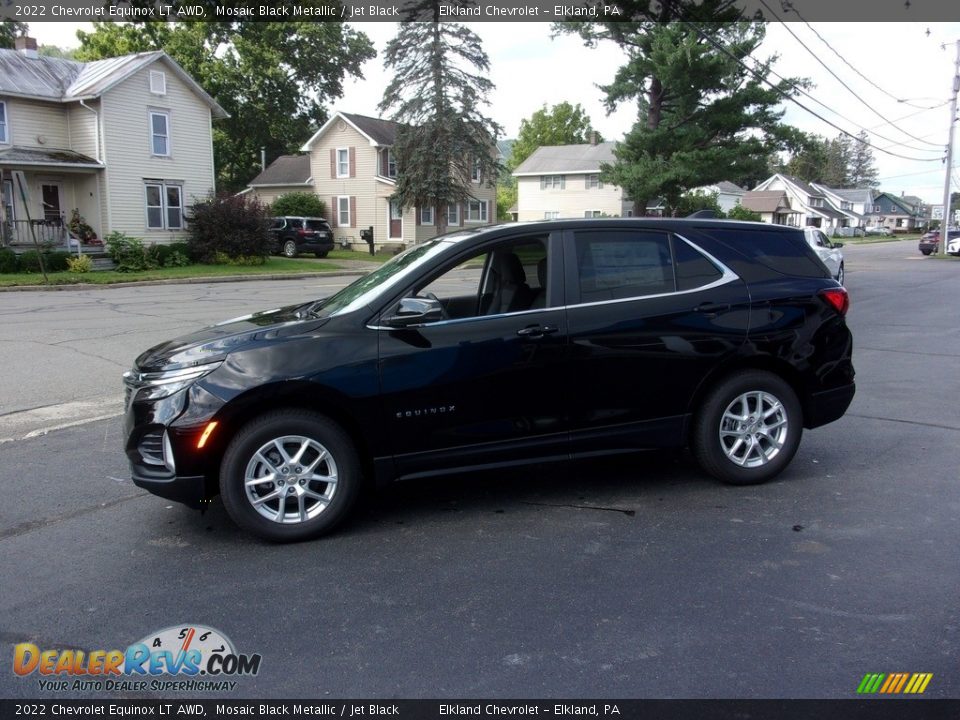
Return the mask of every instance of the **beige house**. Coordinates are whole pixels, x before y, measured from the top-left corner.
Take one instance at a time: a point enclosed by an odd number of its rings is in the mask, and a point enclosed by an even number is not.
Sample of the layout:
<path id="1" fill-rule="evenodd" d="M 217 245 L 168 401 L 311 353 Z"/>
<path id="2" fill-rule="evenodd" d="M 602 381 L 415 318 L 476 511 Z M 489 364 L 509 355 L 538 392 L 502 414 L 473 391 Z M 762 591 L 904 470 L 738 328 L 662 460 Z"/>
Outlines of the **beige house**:
<path id="1" fill-rule="evenodd" d="M 87 63 L 38 55 L 33 38 L 17 38 L 17 50 L 0 50 L 0 191 L 0 239 L 5 244 L 29 244 L 34 234 L 55 243 L 66 243 L 65 227 L 75 209 L 101 239 L 116 230 L 152 243 L 164 243 L 185 237 L 184 208 L 213 191 L 215 182 L 211 121 L 228 115 L 178 64 L 162 51 L 143 53 Z"/>
<path id="2" fill-rule="evenodd" d="M 251 193 L 263 204 L 270 205 L 280 196 L 298 192 L 313 192 L 313 179 L 311 173 L 311 166 L 310 155 L 284 155 L 280 156 L 251 181 L 242 193 Z"/>
<path id="3" fill-rule="evenodd" d="M 611 216 L 632 217 L 633 203 L 625 198 L 622 188 L 600 181 L 600 170 L 602 163 L 612 164 L 615 160 L 613 153 L 616 142 L 555 146 L 541 146 L 513 171 L 518 186 L 517 219 L 521 221 L 561 218 Z"/>
<path id="4" fill-rule="evenodd" d="M 326 204 L 336 243 L 366 250 L 367 244 L 360 236 L 360 231 L 372 227 L 375 246 L 397 243 L 409 245 L 421 242 L 436 235 L 436 225 L 432 208 L 402 208 L 390 197 L 395 193 L 397 169 L 392 150 L 398 125 L 391 121 L 338 111 L 300 149 L 309 155 L 313 190 Z M 477 175 L 471 179 L 473 187 L 472 197 L 467 202 L 450 205 L 447 210 L 448 231 L 496 222 L 496 185 Z"/>

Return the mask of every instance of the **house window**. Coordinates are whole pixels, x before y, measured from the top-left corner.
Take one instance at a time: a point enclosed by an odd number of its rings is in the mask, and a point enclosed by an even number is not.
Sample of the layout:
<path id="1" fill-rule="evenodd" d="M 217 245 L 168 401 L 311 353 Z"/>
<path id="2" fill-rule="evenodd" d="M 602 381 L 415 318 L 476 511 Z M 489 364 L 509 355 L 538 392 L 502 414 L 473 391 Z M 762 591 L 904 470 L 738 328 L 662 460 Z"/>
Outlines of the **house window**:
<path id="1" fill-rule="evenodd" d="M 147 182 L 145 186 L 145 198 L 147 229 L 152 230 L 175 230 L 182 229 L 184 225 L 183 220 L 182 188 L 180 184 L 160 182 Z"/>
<path id="2" fill-rule="evenodd" d="M 471 173 L 471 181 L 478 183 L 481 181 L 481 164 L 479 160 L 474 160 L 472 164 Z"/>
<path id="3" fill-rule="evenodd" d="M 465 222 L 470 223 L 478 223 L 487 222 L 487 201 L 471 200 L 467 203 L 466 210 Z"/>
<path id="4" fill-rule="evenodd" d="M 340 148 L 336 150 L 336 159 L 337 177 L 342 178 L 349 177 L 350 166 L 349 159 L 349 148 Z"/>
<path id="5" fill-rule="evenodd" d="M 586 176 L 586 181 L 585 185 L 587 189 L 594 188 L 603 189 L 603 184 L 600 180 L 599 174 L 591 174 Z"/>
<path id="6" fill-rule="evenodd" d="M 460 209 L 458 204 L 449 204 L 447 207 L 447 226 L 456 226 L 460 225 Z"/>
<path id="7" fill-rule="evenodd" d="M 351 226 L 350 209 L 350 200 L 349 196 L 337 196 L 337 223 L 338 227 L 347 227 Z"/>
<path id="8" fill-rule="evenodd" d="M 841 209 L 844 210 L 851 210 L 853 209 L 852 204 L 853 203 L 847 202 L 842 202 L 841 205 Z"/>
<path id="9" fill-rule="evenodd" d="M 597 218 L 602 217 L 602 211 L 598 210 L 588 210 L 584 211 L 584 218 Z"/>
<path id="10" fill-rule="evenodd" d="M 559 219 L 559 211 L 544 211 L 544 220 Z"/>
<path id="11" fill-rule="evenodd" d="M 540 185 L 541 189 L 563 189 L 565 186 L 565 176 L 561 175 L 546 175 L 540 177 Z"/>
<path id="12" fill-rule="evenodd" d="M 150 71 L 149 75 L 150 89 L 150 93 L 158 95 L 165 95 L 166 93 L 165 73 L 161 71 Z"/>
<path id="13" fill-rule="evenodd" d="M 396 159 L 392 150 L 393 149 L 387 149 L 387 177 L 394 178 L 397 176 L 397 170 Z"/>
<path id="14" fill-rule="evenodd" d="M 819 198 L 809 197 L 809 203 L 810 207 L 823 207 L 823 199 Z"/>
<path id="15" fill-rule="evenodd" d="M 874 205 L 873 210 L 876 214 L 877 213 L 881 212 L 881 206 L 879 205 Z"/>
<path id="16" fill-rule="evenodd" d="M 1 101 L 0 102 L 0 143 L 10 143 L 8 132 L 8 125 L 6 113 L 6 103 Z"/>
<path id="17" fill-rule="evenodd" d="M 434 207 L 420 207 L 420 224 L 430 226 L 434 225 Z"/>
<path id="18" fill-rule="evenodd" d="M 170 156 L 169 117 L 168 113 L 151 111 L 150 114 L 151 138 L 151 151 L 154 156 Z"/>

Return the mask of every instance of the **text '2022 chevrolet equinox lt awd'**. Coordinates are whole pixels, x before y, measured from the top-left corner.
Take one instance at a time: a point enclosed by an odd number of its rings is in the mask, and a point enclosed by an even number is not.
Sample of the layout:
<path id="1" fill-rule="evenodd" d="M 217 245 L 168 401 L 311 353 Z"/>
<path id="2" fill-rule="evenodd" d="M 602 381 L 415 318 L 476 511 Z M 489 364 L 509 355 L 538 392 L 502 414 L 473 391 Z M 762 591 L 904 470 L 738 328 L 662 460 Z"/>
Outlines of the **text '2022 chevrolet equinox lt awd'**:
<path id="1" fill-rule="evenodd" d="M 366 477 L 379 483 L 462 471 L 656 448 L 689 446 L 702 469 L 724 482 L 742 486 L 766 481 L 785 469 L 797 449 L 803 428 L 815 428 L 843 416 L 855 393 L 851 334 L 844 320 L 849 298 L 797 229 L 753 223 L 691 219 L 590 219 L 501 225 L 452 233 L 415 246 L 330 297 L 238 318 L 156 346 L 140 355 L 126 375 L 125 448 L 137 486 L 198 508 L 219 492 L 231 519 L 247 530 L 271 540 L 300 540 L 329 531 L 348 514 Z"/>

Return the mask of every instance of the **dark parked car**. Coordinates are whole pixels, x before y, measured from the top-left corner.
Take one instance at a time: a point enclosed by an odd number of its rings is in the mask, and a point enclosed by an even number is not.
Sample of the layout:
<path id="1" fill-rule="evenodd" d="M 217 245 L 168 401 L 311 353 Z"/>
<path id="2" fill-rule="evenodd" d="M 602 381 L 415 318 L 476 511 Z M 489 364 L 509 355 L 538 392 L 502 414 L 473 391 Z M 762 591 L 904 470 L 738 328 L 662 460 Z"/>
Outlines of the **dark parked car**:
<path id="1" fill-rule="evenodd" d="M 742 486 L 767 481 L 789 465 L 805 428 L 814 428 L 842 417 L 855 393 L 851 334 L 844 320 L 849 298 L 796 228 L 712 220 L 592 219 L 512 224 L 454 233 L 417 245 L 328 298 L 241 317 L 159 345 L 139 356 L 126 375 L 125 447 L 135 484 L 160 496 L 200 507 L 219 491 L 230 517 L 249 531 L 274 540 L 303 539 L 329 530 L 347 515 L 365 480 L 386 481 L 687 444 L 704 470 L 724 482 Z"/>
<path id="2" fill-rule="evenodd" d="M 284 216 L 271 218 L 271 226 L 269 231 L 274 240 L 274 253 L 281 253 L 287 257 L 292 258 L 303 252 L 313 252 L 319 258 L 325 257 L 334 247 L 333 233 L 328 222 L 324 218 Z"/>
<path id="3" fill-rule="evenodd" d="M 927 255 L 939 252 L 939 246 L 940 230 L 935 230 L 926 233 L 922 236 L 919 242 L 919 249 L 922 254 Z M 960 237 L 960 230 L 948 230 L 948 243 L 952 240 Z"/>

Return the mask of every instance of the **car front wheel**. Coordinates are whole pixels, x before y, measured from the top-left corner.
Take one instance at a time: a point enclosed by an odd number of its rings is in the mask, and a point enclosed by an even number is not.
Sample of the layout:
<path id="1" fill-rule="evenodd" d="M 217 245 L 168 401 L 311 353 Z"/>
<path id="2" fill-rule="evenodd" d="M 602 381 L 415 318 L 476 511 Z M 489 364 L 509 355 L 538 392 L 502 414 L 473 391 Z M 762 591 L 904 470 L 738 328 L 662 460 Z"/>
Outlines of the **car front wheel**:
<path id="1" fill-rule="evenodd" d="M 229 445 L 221 465 L 220 488 L 227 513 L 240 527 L 268 540 L 283 542 L 310 539 L 330 531 L 346 517 L 356 500 L 360 485 L 360 465 L 353 443 L 339 426 L 323 415 L 301 410 L 286 410 L 268 413 L 244 426 Z"/>
<path id="2" fill-rule="evenodd" d="M 284 255 L 289 258 L 295 258 L 297 255 L 297 248 L 296 243 L 292 240 L 288 240 L 284 242 L 282 249 Z"/>
<path id="3" fill-rule="evenodd" d="M 734 485 L 748 485 L 766 482 L 781 472 L 791 461 L 799 445 L 802 432 L 802 412 L 795 392 L 784 380 L 770 372 L 749 369 L 727 377 L 706 396 L 695 418 L 691 441 L 694 456 L 705 471 L 723 482 Z"/>
<path id="4" fill-rule="evenodd" d="M 844 265 L 842 262 L 839 267 L 838 272 L 836 279 L 841 285 L 844 283 L 845 275 L 845 270 Z"/>

